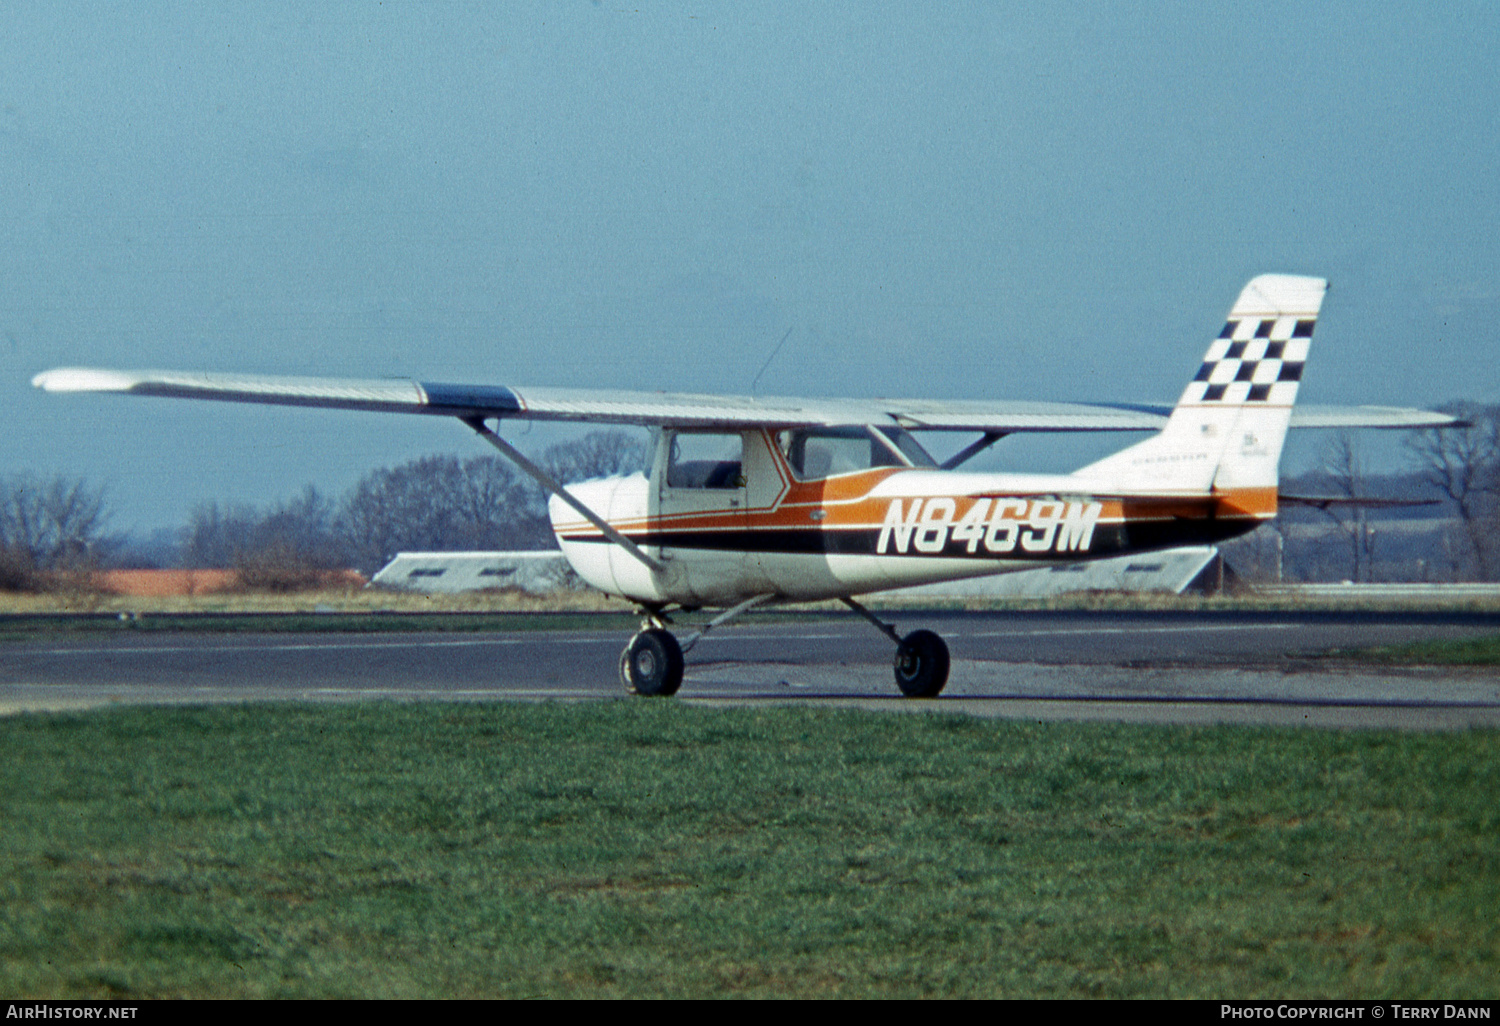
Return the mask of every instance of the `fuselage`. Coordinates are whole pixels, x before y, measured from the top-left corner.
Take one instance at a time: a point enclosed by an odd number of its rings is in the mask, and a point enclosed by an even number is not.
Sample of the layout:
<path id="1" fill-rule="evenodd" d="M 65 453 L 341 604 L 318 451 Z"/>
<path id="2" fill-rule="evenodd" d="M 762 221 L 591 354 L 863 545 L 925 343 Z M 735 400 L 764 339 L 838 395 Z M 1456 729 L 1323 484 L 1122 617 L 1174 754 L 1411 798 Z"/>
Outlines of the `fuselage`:
<path id="1" fill-rule="evenodd" d="M 1246 533 L 1276 514 L 1276 489 L 1241 490 L 1230 494 L 1095 494 L 1076 476 L 956 472 L 911 465 L 824 468 L 787 451 L 785 432 L 757 429 L 740 432 L 735 458 L 674 464 L 670 433 L 662 438 L 648 472 L 570 485 L 569 491 L 661 564 L 654 572 L 554 497 L 549 510 L 561 550 L 580 576 L 593 587 L 640 602 L 722 606 L 763 594 L 791 600 L 815 600 L 1019 570 L 1049 563 L 1070 563 L 1186 544 L 1211 543 Z"/>

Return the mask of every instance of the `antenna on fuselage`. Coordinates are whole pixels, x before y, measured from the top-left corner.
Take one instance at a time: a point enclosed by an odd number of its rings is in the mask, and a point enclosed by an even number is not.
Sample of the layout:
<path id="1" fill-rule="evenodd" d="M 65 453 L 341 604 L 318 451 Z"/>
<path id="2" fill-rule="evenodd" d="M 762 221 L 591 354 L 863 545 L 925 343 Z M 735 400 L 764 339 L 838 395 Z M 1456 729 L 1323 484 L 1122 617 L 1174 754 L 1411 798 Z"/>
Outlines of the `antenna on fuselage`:
<path id="1" fill-rule="evenodd" d="M 753 394 L 760 378 L 773 361 L 788 338 L 794 329 L 794 326 L 788 328 L 786 333 L 782 337 L 751 383 L 750 390 Z"/>

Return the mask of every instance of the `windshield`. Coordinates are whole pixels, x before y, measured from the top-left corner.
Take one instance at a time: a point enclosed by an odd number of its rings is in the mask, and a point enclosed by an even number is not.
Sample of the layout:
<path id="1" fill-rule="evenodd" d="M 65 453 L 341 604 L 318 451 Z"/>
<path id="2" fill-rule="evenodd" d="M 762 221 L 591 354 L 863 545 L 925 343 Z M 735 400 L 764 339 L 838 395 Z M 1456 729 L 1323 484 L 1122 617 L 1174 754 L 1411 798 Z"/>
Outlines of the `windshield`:
<path id="1" fill-rule="evenodd" d="M 799 480 L 813 480 L 881 467 L 936 467 L 935 461 L 908 432 L 895 427 L 842 426 L 783 430 L 777 434 L 778 443 L 792 470 Z"/>

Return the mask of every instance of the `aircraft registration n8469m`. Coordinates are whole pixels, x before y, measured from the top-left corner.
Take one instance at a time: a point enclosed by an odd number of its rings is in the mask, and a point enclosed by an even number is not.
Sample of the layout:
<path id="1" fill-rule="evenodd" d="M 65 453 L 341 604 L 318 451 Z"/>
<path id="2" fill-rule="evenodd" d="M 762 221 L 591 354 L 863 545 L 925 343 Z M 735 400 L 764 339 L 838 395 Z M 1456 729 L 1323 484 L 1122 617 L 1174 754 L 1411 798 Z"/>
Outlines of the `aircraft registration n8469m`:
<path id="1" fill-rule="evenodd" d="M 639 604 L 644 625 L 621 654 L 621 680 L 635 694 L 672 695 L 683 680 L 684 655 L 703 634 L 757 605 L 836 598 L 866 617 L 896 643 L 895 681 L 906 696 L 934 697 L 946 682 L 950 662 L 944 641 L 926 629 L 903 636 L 865 610 L 856 597 L 889 589 L 1232 538 L 1276 517 L 1278 505 L 1278 463 L 1289 426 L 1429 428 L 1454 422 L 1443 414 L 1384 407 L 1293 409 L 1327 285 L 1319 278 L 1264 274 L 1247 284 L 1176 405 L 792 399 L 176 372 L 62 368 L 37 375 L 34 385 L 52 392 L 102 392 L 455 416 L 477 432 L 549 491 L 552 525 L 563 555 L 588 584 Z M 656 441 L 646 472 L 563 486 L 502 438 L 488 423 L 523 418 L 650 426 Z M 964 472 L 960 465 L 1011 432 L 1154 431 L 1142 441 L 1066 475 Z M 912 432 L 969 431 L 979 437 L 939 466 Z M 725 609 L 683 644 L 667 630 L 669 612 Z"/>

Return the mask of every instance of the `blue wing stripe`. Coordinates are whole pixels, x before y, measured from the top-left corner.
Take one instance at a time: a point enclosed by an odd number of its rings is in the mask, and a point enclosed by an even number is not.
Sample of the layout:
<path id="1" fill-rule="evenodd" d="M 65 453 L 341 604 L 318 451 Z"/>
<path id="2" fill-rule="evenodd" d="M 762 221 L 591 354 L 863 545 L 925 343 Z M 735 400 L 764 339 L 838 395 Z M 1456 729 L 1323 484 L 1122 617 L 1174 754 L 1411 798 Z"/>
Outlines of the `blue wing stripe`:
<path id="1" fill-rule="evenodd" d="M 425 395 L 427 406 L 449 410 L 458 410 L 478 412 L 521 413 L 525 408 L 518 395 L 511 390 L 502 386 L 462 385 L 423 382 L 418 384 Z"/>

